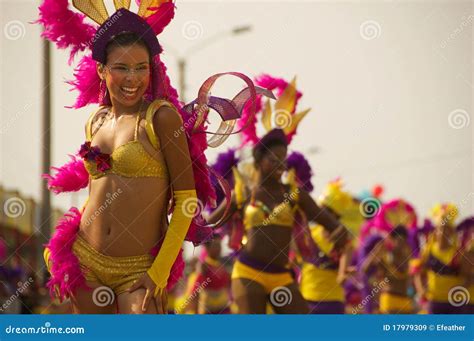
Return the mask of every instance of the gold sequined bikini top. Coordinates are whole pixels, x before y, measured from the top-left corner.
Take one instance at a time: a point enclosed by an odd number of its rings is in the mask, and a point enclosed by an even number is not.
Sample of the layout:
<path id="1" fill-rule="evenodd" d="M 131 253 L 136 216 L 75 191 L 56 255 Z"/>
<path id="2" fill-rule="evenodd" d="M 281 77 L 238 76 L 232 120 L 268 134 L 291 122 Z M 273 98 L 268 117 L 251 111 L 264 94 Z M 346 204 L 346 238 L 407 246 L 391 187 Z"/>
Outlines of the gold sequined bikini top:
<path id="1" fill-rule="evenodd" d="M 106 155 L 100 153 L 98 147 L 91 146 L 92 139 L 98 129 L 93 134 L 92 129 L 92 123 L 97 114 L 104 110 L 104 107 L 98 112 L 92 115 L 87 124 L 87 143 L 89 143 L 89 147 L 92 151 L 93 157 L 84 157 L 84 165 L 92 179 L 97 179 L 109 174 L 116 174 L 125 177 L 157 177 L 167 179 L 168 173 L 162 155 L 160 161 L 151 156 L 138 139 L 138 131 L 141 118 L 141 114 L 137 116 L 134 133 L 134 140 L 126 143 L 116 148 L 105 160 L 98 158 L 93 154 Z M 169 106 L 173 108 L 172 104 L 164 100 L 155 100 L 149 107 L 146 114 L 146 132 L 153 146 L 159 150 L 159 141 L 153 129 L 153 114 L 162 106 Z"/>
<path id="2" fill-rule="evenodd" d="M 258 200 L 252 199 L 249 204 L 248 203 L 244 209 L 244 213 L 243 217 L 245 229 L 247 230 L 253 227 L 263 227 L 273 225 L 288 227 L 293 227 L 294 221 L 294 217 L 297 205 L 292 206 L 292 202 L 297 202 L 297 198 L 292 200 L 286 199 L 281 203 L 277 205 L 271 210 L 262 202 Z"/>

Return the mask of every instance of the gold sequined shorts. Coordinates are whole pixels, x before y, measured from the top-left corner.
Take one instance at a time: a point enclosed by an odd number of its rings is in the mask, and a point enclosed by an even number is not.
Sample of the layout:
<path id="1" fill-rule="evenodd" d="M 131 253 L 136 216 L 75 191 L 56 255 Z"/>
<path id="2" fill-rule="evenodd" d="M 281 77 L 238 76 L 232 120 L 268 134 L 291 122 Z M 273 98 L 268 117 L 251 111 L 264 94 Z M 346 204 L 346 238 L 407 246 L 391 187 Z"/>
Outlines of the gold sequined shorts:
<path id="1" fill-rule="evenodd" d="M 147 254 L 135 256 L 123 257 L 115 257 L 104 255 L 96 250 L 83 238 L 78 234 L 76 240 L 73 245 L 73 252 L 79 260 L 81 270 L 87 282 L 97 282 L 112 289 L 116 295 L 123 293 L 140 277 L 150 268 L 155 258 L 151 254 Z"/>

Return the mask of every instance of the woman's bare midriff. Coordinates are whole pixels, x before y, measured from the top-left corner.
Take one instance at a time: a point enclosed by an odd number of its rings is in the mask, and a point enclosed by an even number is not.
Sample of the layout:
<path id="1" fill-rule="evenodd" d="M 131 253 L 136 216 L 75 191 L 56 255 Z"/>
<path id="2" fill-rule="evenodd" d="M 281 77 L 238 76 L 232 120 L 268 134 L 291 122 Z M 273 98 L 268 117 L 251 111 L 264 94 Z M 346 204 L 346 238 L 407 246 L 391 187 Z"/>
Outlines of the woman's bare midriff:
<path id="1" fill-rule="evenodd" d="M 89 200 L 82 215 L 79 234 L 96 250 L 106 255 L 120 257 L 146 254 L 160 239 L 165 230 L 166 207 L 168 195 L 168 180 L 154 177 L 126 178 L 112 174 L 91 181 Z"/>
<path id="2" fill-rule="evenodd" d="M 292 229 L 284 226 L 274 226 L 257 227 L 251 228 L 248 232 L 247 230 L 248 241 L 244 248 L 245 253 L 254 259 L 266 264 L 276 265 L 284 268 L 288 263 L 289 259 L 288 256 L 292 233 Z"/>

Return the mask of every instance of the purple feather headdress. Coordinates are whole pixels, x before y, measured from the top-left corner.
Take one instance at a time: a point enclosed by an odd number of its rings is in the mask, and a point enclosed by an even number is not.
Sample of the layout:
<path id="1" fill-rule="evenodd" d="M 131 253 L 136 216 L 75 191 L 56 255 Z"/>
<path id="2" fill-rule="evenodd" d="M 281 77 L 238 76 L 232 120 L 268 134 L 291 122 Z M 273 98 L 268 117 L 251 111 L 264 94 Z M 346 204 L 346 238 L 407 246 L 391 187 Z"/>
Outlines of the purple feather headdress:
<path id="1" fill-rule="evenodd" d="M 311 167 L 309 163 L 303 154 L 295 151 L 290 154 L 287 158 L 287 165 L 288 169 L 295 169 L 296 178 L 299 184 L 304 190 L 308 192 L 312 192 L 313 188 L 314 188 L 310 178 L 314 175 L 313 174 Z"/>
<path id="2" fill-rule="evenodd" d="M 234 181 L 232 169 L 238 165 L 239 159 L 236 155 L 236 149 L 230 149 L 226 151 L 219 154 L 215 163 L 211 166 L 215 172 L 222 176 L 228 183 L 231 188 L 235 187 L 234 186 Z M 211 176 L 212 184 L 217 188 L 216 192 L 217 198 L 217 205 L 225 199 L 225 194 L 218 186 L 218 181 L 215 176 Z"/>

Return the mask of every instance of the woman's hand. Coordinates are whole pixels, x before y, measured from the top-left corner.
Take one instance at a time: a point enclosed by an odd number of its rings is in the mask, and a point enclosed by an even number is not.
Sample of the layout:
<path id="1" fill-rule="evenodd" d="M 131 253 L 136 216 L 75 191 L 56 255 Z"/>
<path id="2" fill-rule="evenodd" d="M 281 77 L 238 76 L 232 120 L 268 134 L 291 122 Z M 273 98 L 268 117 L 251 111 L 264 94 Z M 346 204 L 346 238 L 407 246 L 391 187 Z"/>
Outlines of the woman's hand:
<path id="1" fill-rule="evenodd" d="M 158 314 L 163 314 L 167 313 L 167 292 L 166 288 L 161 289 L 160 288 L 155 298 L 154 296 L 156 288 L 156 285 L 148 274 L 149 273 L 144 273 L 139 279 L 134 282 L 132 286 L 128 290 L 130 293 L 140 288 L 144 288 L 146 291 L 144 299 L 142 305 L 142 310 L 144 313 L 147 309 L 153 298 L 155 301 Z"/>
<path id="2" fill-rule="evenodd" d="M 359 279 L 358 276 L 358 272 L 356 267 L 354 266 L 349 266 L 346 270 L 345 272 L 339 273 L 338 272 L 337 278 L 336 280 L 339 285 L 343 285 L 347 280 L 351 280 L 356 286 L 357 287 L 362 286 L 362 284 Z"/>

